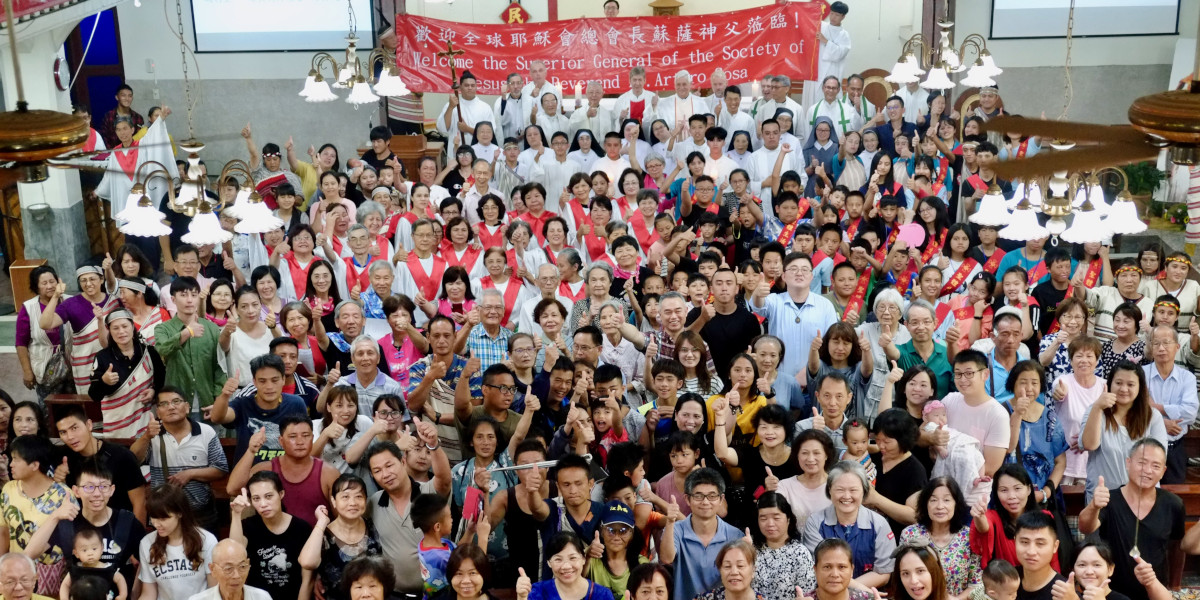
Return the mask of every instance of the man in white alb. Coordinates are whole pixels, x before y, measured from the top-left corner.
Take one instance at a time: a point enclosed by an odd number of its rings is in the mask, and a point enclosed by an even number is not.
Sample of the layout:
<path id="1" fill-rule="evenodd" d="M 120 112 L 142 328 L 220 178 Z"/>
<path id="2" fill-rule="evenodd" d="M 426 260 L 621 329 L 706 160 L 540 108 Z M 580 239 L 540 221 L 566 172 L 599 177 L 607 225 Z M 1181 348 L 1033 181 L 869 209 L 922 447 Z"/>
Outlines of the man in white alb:
<path id="1" fill-rule="evenodd" d="M 800 104 L 790 97 L 792 82 L 790 78 L 784 75 L 778 75 L 773 78 L 770 101 L 764 104 L 761 108 L 757 120 L 760 124 L 767 119 L 774 118 L 779 108 L 785 108 L 791 111 L 794 116 L 805 114 Z M 795 134 L 803 140 L 803 124 L 800 122 L 801 127 L 796 128 Z"/>
<path id="2" fill-rule="evenodd" d="M 705 154 L 705 161 L 704 174 L 713 178 L 715 184 L 719 190 L 728 184 L 729 175 L 739 167 L 738 163 L 725 155 L 726 142 L 728 135 L 725 129 L 718 127 L 713 127 L 706 130 L 705 137 L 708 148 Z"/>
<path id="3" fill-rule="evenodd" d="M 530 81 L 522 89 L 522 112 L 524 121 L 528 121 L 528 117 L 536 106 L 539 115 L 544 114 L 542 106 L 542 96 L 547 93 L 553 93 L 558 99 L 561 106 L 561 95 L 556 87 L 546 79 L 547 75 L 547 68 L 542 60 L 535 60 L 530 62 L 529 73 Z M 518 138 L 510 133 L 506 134 Z"/>
<path id="4" fill-rule="evenodd" d="M 551 148 L 554 154 L 544 153 L 530 164 L 529 179 L 541 183 L 546 190 L 545 209 L 556 214 L 561 214 L 559 203 L 561 195 L 566 191 L 571 176 L 583 170 L 578 162 L 567 158 L 570 144 L 566 132 L 557 132 L 551 135 Z"/>
<path id="5" fill-rule="evenodd" d="M 762 200 L 762 210 L 765 218 L 774 217 L 771 194 L 763 189 L 767 187 L 778 187 L 777 183 L 771 180 L 775 164 L 781 149 L 780 143 L 781 131 L 779 124 L 772 119 L 768 119 L 761 125 L 763 146 L 752 153 L 746 166 L 750 179 L 751 191 Z M 800 176 L 802 186 L 808 179 L 803 166 L 803 152 L 798 148 L 792 148 L 792 152 L 785 157 L 781 172 L 794 171 Z"/>
<path id="6" fill-rule="evenodd" d="M 712 74 L 710 79 L 711 83 L 712 95 L 703 98 L 707 104 L 707 109 L 705 112 L 716 115 L 718 108 L 724 104 L 724 91 L 728 85 L 728 81 L 725 73 L 723 69 L 717 67 Z"/>
<path id="7" fill-rule="evenodd" d="M 465 70 L 460 78 L 459 91 L 461 98 L 451 94 L 447 103 L 440 114 L 437 124 L 439 131 L 449 139 L 449 157 L 454 155 L 463 136 L 467 145 L 474 144 L 474 130 L 477 123 L 484 121 L 490 121 L 494 118 L 493 107 L 477 96 L 477 83 L 474 75 Z M 458 113 L 461 107 L 461 119 Z"/>
<path id="8" fill-rule="evenodd" d="M 515 72 L 509 74 L 506 80 L 506 93 L 502 94 L 495 102 L 493 106 L 493 117 L 492 121 L 496 139 L 493 143 L 498 144 L 507 137 L 513 137 L 520 138 L 524 129 L 527 112 L 523 111 L 522 90 L 524 82 L 521 76 Z"/>
<path id="9" fill-rule="evenodd" d="M 682 123 L 686 123 L 689 117 L 696 114 L 705 114 L 707 107 L 706 102 L 701 98 L 691 93 L 691 74 L 685 70 L 680 70 L 675 77 L 675 88 L 676 94 L 659 101 L 657 111 L 658 117 L 664 120 L 669 127 L 673 129 Z"/>
<path id="10" fill-rule="evenodd" d="M 620 122 L 630 118 L 636 119 L 640 122 L 648 124 L 653 118 L 656 112 L 659 99 L 658 95 L 645 89 L 646 74 L 643 67 L 638 66 L 631 69 L 629 75 L 631 89 L 617 98 L 614 109 Z M 598 137 L 604 136 L 603 132 L 592 132 Z M 668 123 L 668 128 L 672 127 L 672 123 Z"/>
<path id="11" fill-rule="evenodd" d="M 848 76 L 843 99 L 851 106 L 855 109 L 863 123 L 868 123 L 873 121 L 873 119 L 878 112 L 875 107 L 863 94 L 865 86 L 865 80 L 860 74 L 852 74 Z"/>
<path id="12" fill-rule="evenodd" d="M 904 104 L 904 120 L 913 123 L 917 123 L 921 115 L 927 114 L 929 92 L 925 89 L 919 86 L 919 82 L 911 82 L 896 91 L 895 95 L 901 98 Z"/>
<path id="13" fill-rule="evenodd" d="M 616 130 L 613 112 L 601 105 L 601 100 L 603 96 L 603 90 L 602 83 L 596 79 L 587 82 L 586 92 L 587 106 L 574 110 L 569 119 L 570 134 L 572 138 L 580 129 L 586 129 L 591 131 L 594 139 L 601 139 L 607 132 Z"/>
<path id="14" fill-rule="evenodd" d="M 815 81 L 806 82 L 804 96 L 805 106 L 811 106 L 821 95 L 817 82 L 833 75 L 840 83 L 845 74 L 845 67 L 851 47 L 850 35 L 842 26 L 843 21 L 849 10 L 846 2 L 836 1 L 830 5 L 830 10 L 826 20 L 821 23 L 817 38 L 819 45 L 818 73 Z"/>
<path id="15" fill-rule="evenodd" d="M 850 104 L 840 98 L 840 82 L 836 77 L 830 76 L 821 81 L 823 97 L 810 108 L 804 123 L 806 130 L 811 130 L 819 117 L 827 117 L 832 120 L 837 131 L 837 136 L 840 138 L 850 131 L 857 131 L 862 128 L 863 122 L 857 112 Z"/>
<path id="16" fill-rule="evenodd" d="M 733 85 L 725 88 L 723 102 L 717 105 L 715 113 L 718 125 L 726 130 L 731 137 L 738 131 L 745 131 L 749 133 L 753 145 L 756 149 L 761 146 L 753 117 L 746 113 L 739 110 L 743 93 L 739 86 Z"/>

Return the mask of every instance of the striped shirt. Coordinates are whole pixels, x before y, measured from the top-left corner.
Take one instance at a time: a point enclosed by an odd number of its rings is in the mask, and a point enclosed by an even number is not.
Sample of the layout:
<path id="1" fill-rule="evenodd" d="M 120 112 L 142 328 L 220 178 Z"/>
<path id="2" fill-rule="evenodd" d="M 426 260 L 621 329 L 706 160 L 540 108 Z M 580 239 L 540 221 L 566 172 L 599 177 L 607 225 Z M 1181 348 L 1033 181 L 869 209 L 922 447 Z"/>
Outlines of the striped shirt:
<path id="1" fill-rule="evenodd" d="M 215 431 L 210 425 L 189 419 L 190 431 L 181 441 L 165 431 L 150 441 L 150 453 L 147 460 L 150 470 L 152 485 L 156 487 L 166 483 L 163 475 L 164 443 L 166 452 L 165 460 L 168 476 L 190 469 L 214 467 L 223 473 L 229 473 L 230 468 L 220 440 Z M 191 479 L 184 487 L 184 491 L 193 507 L 202 507 L 213 500 L 212 487 L 207 483 Z"/>

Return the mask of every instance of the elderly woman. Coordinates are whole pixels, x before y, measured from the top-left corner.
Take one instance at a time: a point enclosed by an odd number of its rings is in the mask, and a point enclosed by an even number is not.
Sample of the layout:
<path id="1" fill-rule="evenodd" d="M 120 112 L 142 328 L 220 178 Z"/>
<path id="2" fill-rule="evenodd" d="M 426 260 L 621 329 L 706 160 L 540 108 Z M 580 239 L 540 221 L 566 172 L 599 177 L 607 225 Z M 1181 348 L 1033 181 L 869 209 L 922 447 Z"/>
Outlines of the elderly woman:
<path id="1" fill-rule="evenodd" d="M 568 314 L 566 307 L 556 298 L 544 298 L 534 307 L 533 316 L 541 331 L 541 344 L 538 348 L 534 366 L 535 373 L 542 369 L 545 359 L 546 348 L 550 345 L 556 345 L 561 356 L 569 356 L 573 345 L 573 338 L 566 336 L 563 330 Z"/>
<path id="2" fill-rule="evenodd" d="M 409 368 L 429 351 L 429 343 L 420 330 L 415 327 L 413 317 L 416 307 L 407 296 L 397 294 L 388 296 L 382 303 L 382 311 L 391 331 L 379 340 L 381 346 L 384 350 L 383 358 L 386 362 L 389 370 L 402 388 L 407 389 Z"/>
<path id="3" fill-rule="evenodd" d="M 864 500 L 865 505 L 885 515 L 894 533 L 898 536 L 906 526 L 915 522 L 917 498 L 928 478 L 925 468 L 912 454 L 918 440 L 918 428 L 905 409 L 892 408 L 879 415 L 874 424 L 874 433 L 879 452 L 871 455 L 877 476 L 874 488 Z"/>
<path id="4" fill-rule="evenodd" d="M 613 297 L 610 293 L 613 277 L 612 267 L 606 263 L 596 262 L 589 266 L 584 273 L 585 284 L 587 291 L 587 296 L 572 307 L 568 321 L 567 334 L 573 336 L 578 329 L 586 325 L 593 325 L 600 326 L 600 311 L 602 306 L 609 301 L 616 300 L 620 302 L 624 301 Z"/>
<path id="5" fill-rule="evenodd" d="M 1057 306 L 1056 321 L 1059 327 L 1058 332 L 1048 333 L 1040 340 L 1038 357 L 1041 363 L 1047 370 L 1047 377 L 1050 382 L 1056 382 L 1060 377 L 1072 373 L 1071 358 L 1069 347 L 1071 342 L 1078 338 L 1087 336 L 1089 313 L 1087 305 L 1075 297 L 1068 297 Z"/>
<path id="6" fill-rule="evenodd" d="M 870 344 L 875 372 L 871 379 L 867 397 L 877 399 L 881 397 L 891 363 L 884 349 L 884 342 L 890 340 L 893 345 L 898 346 L 909 341 L 910 337 L 908 330 L 900 323 L 904 302 L 902 296 L 892 286 L 877 293 L 871 308 L 878 321 L 863 323 L 855 329 L 860 335 L 864 333 Z M 942 390 L 942 396 L 949 390 Z M 851 323 L 856 320 L 846 319 Z"/>
<path id="7" fill-rule="evenodd" d="M 381 556 L 364 555 L 352 560 L 346 565 L 341 582 L 341 589 L 342 597 L 355 600 L 384 600 L 390 597 L 395 584 L 395 575 L 393 567 L 388 559 Z"/>
<path id="8" fill-rule="evenodd" d="M 1043 392 L 1046 388 L 1045 371 L 1036 360 L 1025 360 L 1017 363 L 1009 373 L 1005 385 L 1013 397 L 1009 400 L 1002 402 L 1010 412 L 1010 427 L 1009 462 L 1015 462 L 1023 466 L 1029 475 L 1035 488 L 1035 500 L 1040 503 L 1046 500 L 1062 481 L 1065 472 L 1068 443 L 1053 403 L 1048 403 Z"/>
<path id="9" fill-rule="evenodd" d="M 370 200 L 358 206 L 356 214 L 357 223 L 366 227 L 370 235 L 371 248 L 370 254 L 390 261 L 392 254 L 392 246 L 386 236 L 386 232 L 383 228 L 386 217 L 386 211 L 384 206 L 374 200 Z M 372 194 L 373 199 L 376 194 Z"/>
<path id="10" fill-rule="evenodd" d="M 696 600 L 767 600 L 764 595 L 755 591 L 752 586 L 755 580 L 755 565 L 757 554 L 754 547 L 743 538 L 726 543 L 718 552 L 716 562 L 722 582 L 712 590 L 696 596 Z"/>
<path id="11" fill-rule="evenodd" d="M 395 278 L 395 272 L 393 266 L 388 261 L 374 260 L 367 268 L 367 276 L 369 284 L 359 295 L 359 302 L 362 304 L 365 318 L 383 319 L 387 317 L 383 307 L 384 301 L 392 296 L 392 288 Z"/>
<path id="12" fill-rule="evenodd" d="M 600 328 L 603 335 L 603 344 L 600 356 L 600 360 L 605 364 L 617 365 L 621 370 L 624 381 L 630 382 L 642 379 L 645 369 L 646 360 L 644 355 L 626 338 L 621 334 L 621 324 L 626 322 L 625 304 L 618 300 L 614 299 L 605 302 L 600 306 L 599 317 Z"/>
<path id="13" fill-rule="evenodd" d="M 280 294 L 282 278 L 277 268 L 269 265 L 262 265 L 257 267 L 252 271 L 249 283 L 259 294 L 263 319 L 265 323 L 271 315 L 278 321 L 285 303 L 296 298 L 285 298 Z"/>
<path id="14" fill-rule="evenodd" d="M 281 311 L 279 321 L 286 335 L 296 340 L 298 344 L 298 356 L 299 364 L 296 371 L 307 377 L 314 377 L 325 374 L 327 366 L 318 345 L 317 336 L 312 333 L 313 317 L 311 309 L 305 302 L 293 301 L 285 304 Z"/>
<path id="15" fill-rule="evenodd" d="M 670 568 L 658 563 L 646 563 L 633 568 L 630 573 L 627 589 L 630 593 L 632 600 L 672 600 L 674 590 L 673 585 L 673 573 Z"/>
<path id="16" fill-rule="evenodd" d="M 125 310 L 115 310 L 105 317 L 110 343 L 96 355 L 89 394 L 101 407 L 103 419 L 102 432 L 109 438 L 137 438 L 144 432 L 151 418 L 149 403 L 154 397 L 155 390 L 161 389 L 165 379 L 165 367 L 155 348 L 145 343 L 135 328 L 133 315 Z"/>
<path id="17" fill-rule="evenodd" d="M 320 536 L 313 535 L 308 538 L 298 558 L 299 565 L 307 570 L 313 570 L 323 586 L 327 600 L 346 600 L 351 597 L 344 591 L 350 583 L 361 578 L 362 569 L 361 565 L 351 570 L 351 565 L 360 560 L 376 560 L 382 551 L 379 535 L 366 511 L 368 503 L 367 488 L 363 480 L 353 474 L 342 474 L 333 484 L 331 490 L 331 503 L 335 517 L 331 522 L 328 509 L 322 506 L 316 509 L 316 525 L 313 532 L 320 531 Z M 392 569 L 388 566 L 379 577 L 394 577 Z M 385 590 L 392 590 L 390 583 Z"/>
<path id="18" fill-rule="evenodd" d="M 750 528 L 759 556 L 755 562 L 754 587 L 767 600 L 795 600 L 798 589 L 810 594 L 815 587 L 812 555 L 802 543 L 793 510 L 784 497 L 774 492 L 765 492 L 757 500 L 757 525 Z"/>
<path id="19" fill-rule="evenodd" d="M 797 524 L 806 524 L 810 515 L 820 513 L 832 504 L 826 493 L 827 472 L 837 463 L 837 454 L 832 440 L 826 432 L 812 429 L 799 432 L 793 441 L 792 447 L 795 461 L 801 472 L 791 477 L 784 478 L 778 483 L 777 492 L 789 503 Z"/>
<path id="20" fill-rule="evenodd" d="M 830 470 L 826 486 L 826 494 L 831 502 L 830 506 L 808 518 L 803 536 L 806 544 L 814 553 L 818 569 L 818 592 L 821 587 L 821 560 L 816 550 L 817 542 L 827 538 L 854 539 L 853 564 L 853 577 L 858 587 L 879 587 L 887 584 L 894 569 L 892 553 L 895 548 L 895 537 L 885 517 L 863 506 L 864 496 L 870 488 L 867 474 L 859 464 L 848 461 L 841 461 Z"/>
<path id="21" fill-rule="evenodd" d="M 47 368 L 54 352 L 63 342 L 63 330 L 58 328 L 43 330 L 38 324 L 41 316 L 54 296 L 59 280 L 56 271 L 50 265 L 43 265 L 31 270 L 29 280 L 30 289 L 35 295 L 21 305 L 17 319 L 15 346 L 23 375 L 22 380 L 27 389 L 35 389 L 40 401 L 48 394 L 60 392 L 66 385 L 66 379 L 53 382 L 47 378 Z"/>
<path id="22" fill-rule="evenodd" d="M 103 317 L 118 307 L 118 299 L 103 291 L 103 270 L 97 266 L 86 265 L 77 269 L 77 281 L 81 290 L 81 295 L 64 298 L 66 286 L 60 281 L 42 311 L 37 325 L 46 332 L 58 330 L 65 324 L 69 325 L 72 332 L 70 361 L 76 389 L 79 394 L 86 394 L 91 381 L 93 358 L 107 343 L 107 329 L 103 322 Z"/>
<path id="23" fill-rule="evenodd" d="M 535 276 L 540 266 L 548 261 L 546 254 L 539 245 L 539 238 L 535 238 L 535 233 L 530 222 L 521 219 L 517 219 L 509 223 L 505 231 L 505 238 L 508 243 L 506 254 L 507 263 L 512 271 L 512 275 L 536 292 L 536 285 Z"/>
<path id="24" fill-rule="evenodd" d="M 811 596 L 816 600 L 870 600 L 874 597 L 871 592 L 856 584 L 853 574 L 857 569 L 852 548 L 844 539 L 829 537 L 816 544 L 813 553 L 815 568 L 816 588 Z M 891 553 L 889 549 L 888 555 L 889 561 Z M 892 541 L 891 546 L 896 546 Z"/>
<path id="25" fill-rule="evenodd" d="M 898 577 L 893 582 L 892 591 L 889 597 L 895 600 L 946 600 L 957 595 L 949 590 L 947 576 L 939 559 L 939 554 L 923 540 L 911 540 L 900 544 L 896 553 L 896 566 Z"/>
<path id="26" fill-rule="evenodd" d="M 968 592 L 981 581 L 982 567 L 978 555 L 971 553 L 969 518 L 970 510 L 957 483 L 952 478 L 940 477 L 929 481 L 919 494 L 916 512 L 916 523 L 905 528 L 899 537 L 901 546 L 910 542 L 928 542 L 937 552 L 936 556 L 944 573 L 946 592 L 955 597 Z M 897 563 L 897 570 L 902 573 L 901 580 L 905 582 L 904 565 Z M 935 598 L 945 598 L 941 595 Z"/>

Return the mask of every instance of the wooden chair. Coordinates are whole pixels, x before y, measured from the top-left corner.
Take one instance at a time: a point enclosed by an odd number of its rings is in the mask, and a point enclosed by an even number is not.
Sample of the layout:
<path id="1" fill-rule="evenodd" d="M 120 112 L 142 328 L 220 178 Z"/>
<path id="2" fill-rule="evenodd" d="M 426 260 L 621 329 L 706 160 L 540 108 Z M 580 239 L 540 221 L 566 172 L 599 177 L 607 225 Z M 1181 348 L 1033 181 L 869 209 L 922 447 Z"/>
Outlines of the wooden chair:
<path id="1" fill-rule="evenodd" d="M 956 100 L 954 104 L 954 109 L 960 116 L 959 131 L 962 131 L 966 121 L 973 113 L 974 109 L 979 105 L 979 88 L 970 88 L 962 93 Z"/>
<path id="2" fill-rule="evenodd" d="M 881 68 L 866 69 L 860 73 L 864 80 L 863 96 L 875 107 L 877 114 L 883 111 L 888 98 L 893 96 L 897 87 L 884 79 L 891 73 Z"/>
<path id="3" fill-rule="evenodd" d="M 89 419 L 93 422 L 93 430 L 97 431 L 102 427 L 103 419 L 100 403 L 92 400 L 90 396 L 77 394 L 52 394 L 46 397 L 45 402 L 47 413 L 48 425 L 52 437 L 57 437 L 57 429 L 55 425 L 60 414 L 65 412 L 65 408 L 73 406 L 81 406 Z"/>

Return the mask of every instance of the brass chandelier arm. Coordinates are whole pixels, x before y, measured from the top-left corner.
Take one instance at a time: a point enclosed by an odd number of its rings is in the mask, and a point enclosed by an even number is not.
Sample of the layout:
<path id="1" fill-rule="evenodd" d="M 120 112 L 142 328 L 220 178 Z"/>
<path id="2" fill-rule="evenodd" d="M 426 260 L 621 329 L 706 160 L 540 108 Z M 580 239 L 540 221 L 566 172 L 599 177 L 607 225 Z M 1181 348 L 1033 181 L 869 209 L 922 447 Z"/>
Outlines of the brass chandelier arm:
<path id="1" fill-rule="evenodd" d="M 170 181 L 172 178 L 168 171 L 160 163 L 153 161 L 148 161 L 138 168 L 139 175 L 142 167 L 148 164 L 153 164 L 159 167 L 145 174 L 145 179 L 141 181 L 147 182 L 154 177 L 160 176 Z M 177 213 L 175 209 L 176 203 L 176 199 L 174 191 L 174 185 L 168 185 L 168 206 Z M 143 193 L 137 205 L 154 207 L 153 201 L 143 191 Z"/>
<path id="2" fill-rule="evenodd" d="M 333 74 L 332 80 L 336 81 L 339 69 L 336 59 L 330 54 L 326 52 L 318 52 L 313 55 L 311 62 L 311 66 L 309 76 L 313 76 L 322 81 L 324 78 L 321 72 L 321 68 L 323 64 L 328 63 L 329 64 Z"/>

